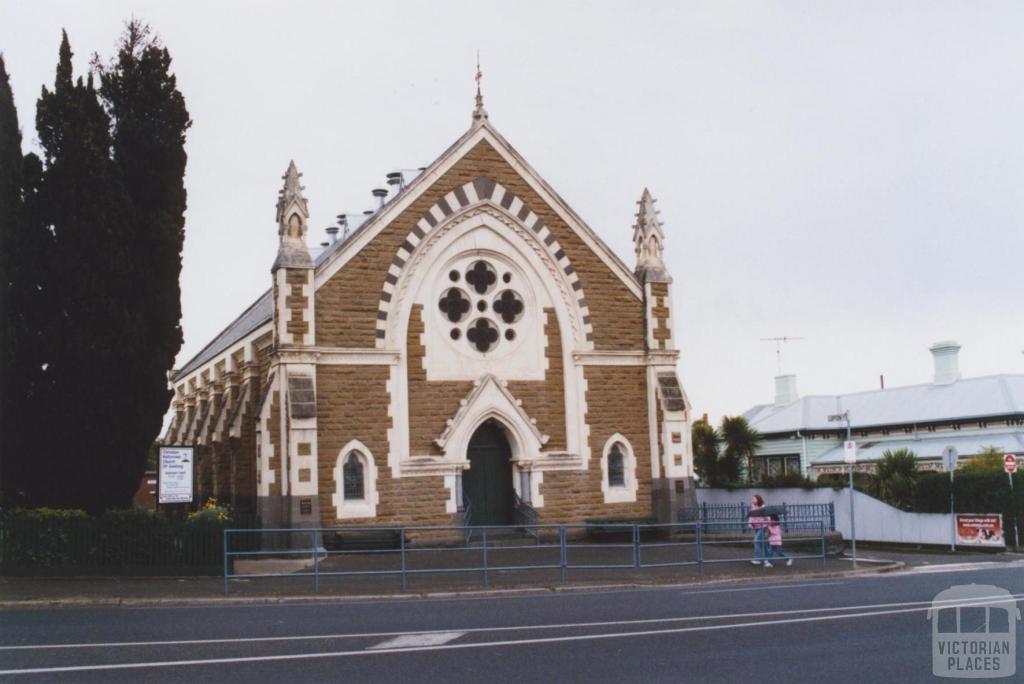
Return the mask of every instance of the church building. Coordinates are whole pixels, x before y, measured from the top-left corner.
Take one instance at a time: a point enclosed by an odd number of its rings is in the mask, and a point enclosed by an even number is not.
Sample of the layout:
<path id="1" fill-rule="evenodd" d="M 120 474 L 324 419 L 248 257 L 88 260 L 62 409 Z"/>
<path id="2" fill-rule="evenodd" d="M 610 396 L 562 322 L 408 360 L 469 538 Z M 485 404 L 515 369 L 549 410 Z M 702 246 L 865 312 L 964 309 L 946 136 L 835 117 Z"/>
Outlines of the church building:
<path id="1" fill-rule="evenodd" d="M 662 259 L 664 235 L 652 195 L 644 189 L 633 229 L 636 265 L 628 268 L 493 127 L 478 95 L 470 128 L 431 164 L 415 173 L 389 173 L 390 189 L 374 191 L 381 203 L 355 230 L 310 252 L 307 202 L 295 163 L 289 165 L 275 210 L 280 244 L 266 292 L 180 370 L 172 372 L 174 418 L 163 443 L 195 446 L 198 497 L 214 496 L 261 517 L 264 526 L 510 525 L 527 519 L 543 523 L 576 523 L 595 518 L 670 518 L 672 509 L 693 496 L 690 406 L 678 378 L 670 275 Z"/>

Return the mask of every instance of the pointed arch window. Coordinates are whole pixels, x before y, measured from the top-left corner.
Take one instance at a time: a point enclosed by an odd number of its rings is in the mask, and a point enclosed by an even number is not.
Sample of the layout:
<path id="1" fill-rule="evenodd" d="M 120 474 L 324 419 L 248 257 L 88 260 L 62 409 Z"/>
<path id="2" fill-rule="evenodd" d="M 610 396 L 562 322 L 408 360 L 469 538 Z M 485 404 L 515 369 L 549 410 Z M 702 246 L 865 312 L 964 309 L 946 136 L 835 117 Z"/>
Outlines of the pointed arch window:
<path id="1" fill-rule="evenodd" d="M 355 500 L 361 500 L 365 499 L 365 481 L 364 466 L 358 454 L 353 451 L 347 457 L 343 469 L 343 486 L 344 498 L 346 501 Z"/>
<path id="2" fill-rule="evenodd" d="M 608 483 L 609 487 L 625 487 L 625 458 L 620 443 L 614 443 L 610 451 L 608 457 Z"/>
<path id="3" fill-rule="evenodd" d="M 635 502 L 637 498 L 638 483 L 636 473 L 637 468 L 636 457 L 630 442 L 621 434 L 616 433 L 610 437 L 606 443 L 602 453 L 601 465 L 602 473 L 602 489 L 605 503 L 614 503 Z"/>
<path id="4" fill-rule="evenodd" d="M 359 440 L 351 440 L 339 453 L 334 470 L 335 491 L 332 496 L 332 502 L 338 519 L 369 518 L 376 516 L 376 507 L 379 502 L 379 496 L 376 485 L 377 468 L 371 453 Z"/>

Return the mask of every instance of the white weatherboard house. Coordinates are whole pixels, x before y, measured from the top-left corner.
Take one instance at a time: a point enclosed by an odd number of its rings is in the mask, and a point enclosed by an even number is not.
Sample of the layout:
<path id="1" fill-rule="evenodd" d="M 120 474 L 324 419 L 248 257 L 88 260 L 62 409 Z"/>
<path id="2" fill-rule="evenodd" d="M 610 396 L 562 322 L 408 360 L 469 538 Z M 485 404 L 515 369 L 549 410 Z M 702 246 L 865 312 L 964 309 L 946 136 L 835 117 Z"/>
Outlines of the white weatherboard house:
<path id="1" fill-rule="evenodd" d="M 958 364 L 959 344 L 946 340 L 930 347 L 935 363 L 935 376 L 931 383 L 837 395 L 797 396 L 795 375 L 776 376 L 776 398 L 774 404 L 755 406 L 744 414 L 751 426 L 763 435 L 763 443 L 752 463 L 754 479 L 764 474 L 800 473 L 813 478 L 823 474 L 847 472 L 842 453 L 846 432 L 845 422 L 829 422 L 829 416 L 849 412 L 853 440 L 858 441 L 858 471 L 872 471 L 885 450 L 910 449 L 918 456 L 920 469 L 943 470 L 941 455 L 945 447 L 954 446 L 961 458 L 972 456 L 991 446 L 1005 453 L 1024 454 L 1024 374 L 1007 374 L 961 379 Z"/>

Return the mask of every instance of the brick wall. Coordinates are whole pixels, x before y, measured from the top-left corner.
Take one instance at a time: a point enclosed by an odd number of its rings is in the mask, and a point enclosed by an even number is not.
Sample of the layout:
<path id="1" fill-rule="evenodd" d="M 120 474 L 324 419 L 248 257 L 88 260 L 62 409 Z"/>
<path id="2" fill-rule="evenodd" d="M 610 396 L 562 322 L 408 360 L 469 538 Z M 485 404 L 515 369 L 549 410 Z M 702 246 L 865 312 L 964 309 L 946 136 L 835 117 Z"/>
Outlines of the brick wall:
<path id="1" fill-rule="evenodd" d="M 304 291 L 307 283 L 308 271 L 295 269 L 286 271 L 286 282 L 289 286 L 289 293 L 285 299 L 285 305 L 290 309 L 290 317 L 286 324 L 286 331 L 293 335 L 294 345 L 306 344 L 305 336 L 309 331 L 309 322 L 305 320 L 304 315 L 308 304 L 307 295 Z"/>
<path id="2" fill-rule="evenodd" d="M 389 395 L 386 384 L 390 375 L 388 366 L 321 366 L 317 369 L 319 502 L 322 520 L 325 525 L 351 524 L 388 525 L 449 525 L 452 516 L 444 511 L 449 492 L 444 486 L 442 477 L 407 477 L 396 480 L 392 478 L 388 462 L 387 432 L 391 423 L 388 413 Z M 342 447 L 353 439 L 361 441 L 371 452 L 378 472 L 377 485 L 380 500 L 376 519 L 339 522 L 332 498 L 337 488 L 333 473 Z"/>
<path id="3" fill-rule="evenodd" d="M 645 516 L 651 514 L 651 469 L 646 394 L 646 376 L 644 367 L 589 366 L 585 370 L 587 385 L 587 422 L 590 428 L 591 459 L 587 471 L 546 472 L 540 490 L 546 504 L 539 510 L 542 522 L 581 522 L 587 518 L 622 516 Z M 635 452 L 638 486 L 636 503 L 605 504 L 601 487 L 601 452 L 606 441 L 615 433 L 620 433 L 628 439 Z"/>
<path id="4" fill-rule="evenodd" d="M 493 178 L 521 197 L 549 228 L 564 249 L 576 270 L 588 302 L 594 330 L 594 344 L 597 349 L 644 349 L 644 306 L 585 243 L 529 187 L 486 141 L 482 141 L 438 180 L 369 244 L 347 262 L 345 266 L 316 292 L 316 324 L 318 343 L 325 346 L 372 347 L 375 343 L 375 328 L 378 303 L 386 274 L 398 249 L 415 224 L 436 201 L 455 188 L 479 177 Z"/>
<path id="5" fill-rule="evenodd" d="M 657 349 L 665 349 L 667 340 L 671 339 L 671 331 L 668 326 L 670 313 L 667 305 L 667 301 L 669 294 L 669 287 L 667 283 L 651 283 L 651 293 L 653 298 L 652 317 L 657 322 L 657 326 L 653 332 L 653 337 L 657 345 Z"/>
<path id="6" fill-rule="evenodd" d="M 407 368 L 408 383 L 410 451 L 411 455 L 426 454 L 439 455 L 443 453 L 433 441 L 446 430 L 446 421 L 457 413 L 460 400 L 466 397 L 473 387 L 472 381 L 440 381 L 428 382 L 423 364 L 425 349 L 420 341 L 424 328 L 421 305 L 414 305 L 411 311 L 407 334 L 408 363 Z"/>
<path id="7" fill-rule="evenodd" d="M 550 439 L 544 448 L 548 450 L 566 450 L 566 437 L 564 368 L 560 330 L 555 312 L 550 308 L 545 308 L 546 320 L 544 332 L 547 339 L 546 357 L 548 362 L 548 368 L 543 382 L 533 381 L 510 381 L 507 387 L 514 397 L 522 401 L 522 407 L 530 417 L 536 419 L 538 429 L 543 433 L 549 435 Z"/>

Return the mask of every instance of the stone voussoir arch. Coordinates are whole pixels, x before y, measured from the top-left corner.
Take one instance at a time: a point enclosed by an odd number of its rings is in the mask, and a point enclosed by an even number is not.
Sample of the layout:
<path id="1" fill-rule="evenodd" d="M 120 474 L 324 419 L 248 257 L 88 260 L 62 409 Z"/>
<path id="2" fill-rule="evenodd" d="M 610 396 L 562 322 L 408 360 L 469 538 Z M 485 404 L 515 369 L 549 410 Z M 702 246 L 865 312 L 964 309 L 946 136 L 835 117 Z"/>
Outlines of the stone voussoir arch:
<path id="1" fill-rule="evenodd" d="M 418 246 L 433 229 L 450 216 L 474 204 L 489 202 L 499 206 L 521 223 L 523 227 L 535 233 L 567 280 L 582 322 L 584 338 L 589 344 L 594 340 L 589 307 L 576 271 L 565 252 L 544 222 L 514 193 L 492 179 L 483 176 L 456 188 L 437 201 L 413 227 L 399 248 L 385 277 L 379 300 L 375 336 L 376 347 L 383 349 L 387 335 L 387 326 L 398 283 L 404 268 Z"/>

